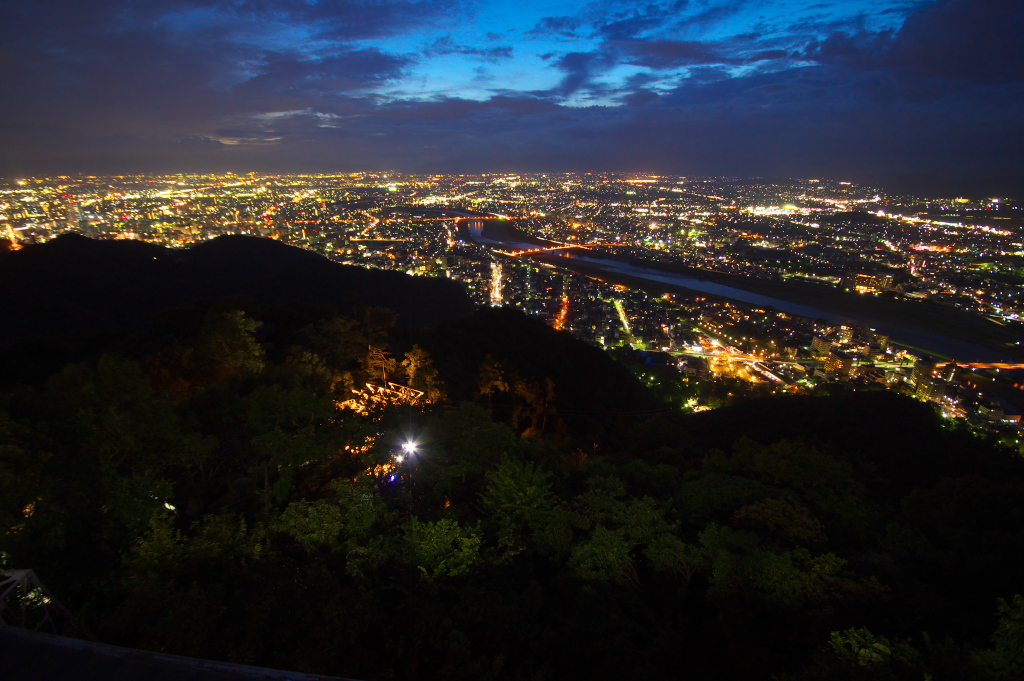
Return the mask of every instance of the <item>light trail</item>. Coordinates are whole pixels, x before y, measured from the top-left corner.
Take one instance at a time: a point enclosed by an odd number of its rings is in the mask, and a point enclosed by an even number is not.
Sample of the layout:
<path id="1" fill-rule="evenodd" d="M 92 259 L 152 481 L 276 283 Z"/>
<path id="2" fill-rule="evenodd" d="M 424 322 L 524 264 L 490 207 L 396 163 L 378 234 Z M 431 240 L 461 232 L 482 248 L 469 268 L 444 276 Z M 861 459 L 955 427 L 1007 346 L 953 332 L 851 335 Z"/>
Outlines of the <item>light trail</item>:
<path id="1" fill-rule="evenodd" d="M 358 211 L 362 214 L 366 216 L 372 221 L 360 235 L 361 236 L 367 236 L 373 228 L 380 224 L 380 220 L 371 214 L 365 211 Z"/>
<path id="2" fill-rule="evenodd" d="M 591 247 L 580 244 L 565 244 L 561 245 L 527 250 L 515 251 L 510 254 L 516 256 L 562 250 L 576 249 L 593 250 Z"/>
<path id="3" fill-rule="evenodd" d="M 562 296 L 561 308 L 556 318 L 551 325 L 557 330 L 561 330 L 564 326 L 569 312 L 569 295 L 566 294 Z"/>
<path id="4" fill-rule="evenodd" d="M 633 338 L 630 326 L 621 300 L 618 299 L 613 300 L 613 304 L 618 314 L 623 328 L 632 343 Z"/>
<path id="5" fill-rule="evenodd" d="M 491 263 L 491 275 L 490 298 L 491 304 L 496 306 L 502 304 L 502 282 L 503 268 L 501 263 L 496 261 Z"/>
<path id="6" fill-rule="evenodd" d="M 17 239 L 11 224 L 6 222 L 5 229 L 6 238 L 10 241 L 10 250 L 15 251 L 20 250 L 22 246 Z"/>

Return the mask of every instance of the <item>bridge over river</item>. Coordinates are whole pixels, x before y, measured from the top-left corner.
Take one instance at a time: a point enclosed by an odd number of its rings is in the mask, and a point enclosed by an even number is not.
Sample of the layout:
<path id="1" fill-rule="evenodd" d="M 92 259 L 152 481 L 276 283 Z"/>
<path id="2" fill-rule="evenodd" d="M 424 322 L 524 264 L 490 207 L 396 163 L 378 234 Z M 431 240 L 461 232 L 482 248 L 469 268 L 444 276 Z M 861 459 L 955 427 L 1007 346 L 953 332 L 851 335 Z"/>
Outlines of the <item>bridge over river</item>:
<path id="1" fill-rule="evenodd" d="M 472 216 L 459 221 L 475 241 L 510 256 L 530 258 L 611 281 L 641 287 L 638 281 L 649 282 L 661 290 L 672 288 L 705 293 L 757 306 L 773 308 L 813 319 L 822 319 L 835 323 L 867 326 L 889 335 L 893 343 L 943 359 L 974 363 L 980 368 L 1020 368 L 1021 357 L 1015 355 L 1013 348 L 994 342 L 973 342 L 967 338 L 1006 338 L 1014 335 L 1012 330 L 961 311 L 936 307 L 925 309 L 908 301 L 851 299 L 865 309 L 862 313 L 839 312 L 833 306 L 841 292 L 827 291 L 832 297 L 823 296 L 812 304 L 803 304 L 808 297 L 806 289 L 801 292 L 802 303 L 774 295 L 765 295 L 699 277 L 629 262 L 590 249 L 598 244 L 581 245 L 555 242 L 536 238 L 517 229 L 511 220 Z M 952 334 L 950 320 L 954 320 L 964 333 Z M 751 280 L 752 289 L 765 282 Z M 726 275 L 730 281 L 737 280 L 737 275 Z M 787 291 L 784 285 L 777 285 L 780 290 Z M 850 301 L 844 299 L 844 304 L 849 308 Z"/>

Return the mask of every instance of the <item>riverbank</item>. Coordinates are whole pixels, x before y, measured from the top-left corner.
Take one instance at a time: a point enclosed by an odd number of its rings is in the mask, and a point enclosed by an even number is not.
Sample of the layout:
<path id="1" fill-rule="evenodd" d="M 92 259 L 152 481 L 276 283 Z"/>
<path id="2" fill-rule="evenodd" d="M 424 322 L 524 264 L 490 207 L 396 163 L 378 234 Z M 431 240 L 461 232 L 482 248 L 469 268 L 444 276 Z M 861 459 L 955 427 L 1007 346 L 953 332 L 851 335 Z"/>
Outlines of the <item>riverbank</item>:
<path id="1" fill-rule="evenodd" d="M 811 317 L 822 317 L 832 322 L 846 322 L 869 326 L 890 335 L 895 342 L 961 361 L 1019 361 L 1024 358 L 1024 349 L 1018 345 L 1009 345 L 1020 340 L 1019 329 L 1001 325 L 984 317 L 930 303 L 852 293 L 810 283 L 765 281 L 741 276 L 682 267 L 654 267 L 649 263 L 637 264 L 609 258 L 605 264 L 588 255 L 586 259 L 538 252 L 529 257 L 603 280 L 653 292 L 712 295 L 763 306 L 772 305 L 776 308 Z M 757 297 L 744 296 L 742 291 Z"/>
<path id="2" fill-rule="evenodd" d="M 541 251 L 522 255 L 602 280 L 656 293 L 699 294 L 734 300 L 757 306 L 770 307 L 812 318 L 822 318 L 832 323 L 844 323 L 867 326 L 889 335 L 892 341 L 902 346 L 961 361 L 1024 362 L 1024 346 L 1018 344 L 1022 335 L 1020 326 L 1003 325 L 985 317 L 929 302 L 854 293 L 808 282 L 772 281 L 672 264 L 650 262 L 627 256 L 603 257 L 592 251 Z M 508 220 L 486 219 L 479 240 L 493 246 L 505 245 L 522 248 L 527 245 L 548 248 L 557 244 L 527 234 Z"/>

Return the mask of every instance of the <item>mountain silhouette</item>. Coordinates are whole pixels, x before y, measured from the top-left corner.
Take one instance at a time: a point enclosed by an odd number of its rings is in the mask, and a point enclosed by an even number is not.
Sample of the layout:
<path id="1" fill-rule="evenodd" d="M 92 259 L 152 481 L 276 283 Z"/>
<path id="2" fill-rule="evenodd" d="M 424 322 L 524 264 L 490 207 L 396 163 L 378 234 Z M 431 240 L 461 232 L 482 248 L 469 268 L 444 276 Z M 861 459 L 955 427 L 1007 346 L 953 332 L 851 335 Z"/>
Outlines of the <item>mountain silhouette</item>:
<path id="1" fill-rule="evenodd" d="M 137 241 L 100 241 L 69 233 L 51 241 L 0 255 L 0 289 L 6 292 L 0 307 L 5 329 L 0 348 L 8 359 L 16 358 L 19 364 L 59 364 L 88 355 L 91 347 L 107 344 L 111 338 L 141 330 L 160 314 L 179 306 L 234 300 L 240 305 L 263 306 L 294 304 L 328 307 L 345 316 L 360 307 L 386 307 L 398 313 L 398 324 L 410 327 L 429 326 L 470 314 L 475 307 L 457 282 L 445 279 L 420 277 L 335 263 L 317 254 L 269 239 L 241 236 L 224 236 L 180 250 Z M 13 366 L 11 374 L 25 373 L 22 366 Z"/>

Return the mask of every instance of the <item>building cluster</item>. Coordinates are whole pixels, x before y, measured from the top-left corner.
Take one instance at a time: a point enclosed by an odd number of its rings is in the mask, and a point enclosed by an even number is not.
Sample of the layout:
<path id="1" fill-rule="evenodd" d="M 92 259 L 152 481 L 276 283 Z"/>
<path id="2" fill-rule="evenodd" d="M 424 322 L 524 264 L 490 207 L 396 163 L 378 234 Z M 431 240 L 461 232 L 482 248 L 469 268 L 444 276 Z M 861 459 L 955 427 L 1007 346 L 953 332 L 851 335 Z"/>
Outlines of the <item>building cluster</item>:
<path id="1" fill-rule="evenodd" d="M 103 239 L 138 239 L 178 248 L 223 234 L 259 235 L 314 250 L 337 262 L 456 279 L 480 305 L 511 305 L 604 348 L 629 345 L 654 353 L 668 353 L 687 376 L 728 376 L 794 390 L 828 382 L 902 389 L 940 405 L 945 414 L 1010 427 L 1017 409 L 1000 386 L 1013 379 L 952 370 L 893 347 L 886 336 L 851 326 L 840 326 L 696 292 L 659 295 L 586 276 L 524 254 L 527 249 L 474 238 L 466 227 L 473 218 L 500 218 L 526 239 L 587 248 L 594 255 L 774 282 L 792 280 L 879 296 L 900 297 L 987 315 L 1003 324 L 1020 325 L 1024 310 L 1024 212 L 1006 200 L 927 199 L 892 195 L 851 183 L 812 179 L 785 181 L 592 173 L 410 176 L 396 173 L 360 173 L 325 175 L 266 175 L 254 174 L 29 178 L 0 183 L 0 237 L 8 248 L 45 241 L 70 230 Z"/>
<path id="2" fill-rule="evenodd" d="M 899 391 L 936 405 L 947 418 L 963 419 L 974 426 L 1001 434 L 1014 444 L 1019 444 L 1021 423 L 1020 392 L 1024 385 L 1024 372 L 1005 366 L 1001 369 L 991 364 L 958 365 L 955 361 L 944 361 L 926 354 L 897 349 L 889 343 L 889 337 L 864 327 L 840 325 L 812 339 L 808 349 L 810 356 L 817 361 L 812 380 L 843 383 L 853 387 L 869 388 L 876 385 Z"/>

